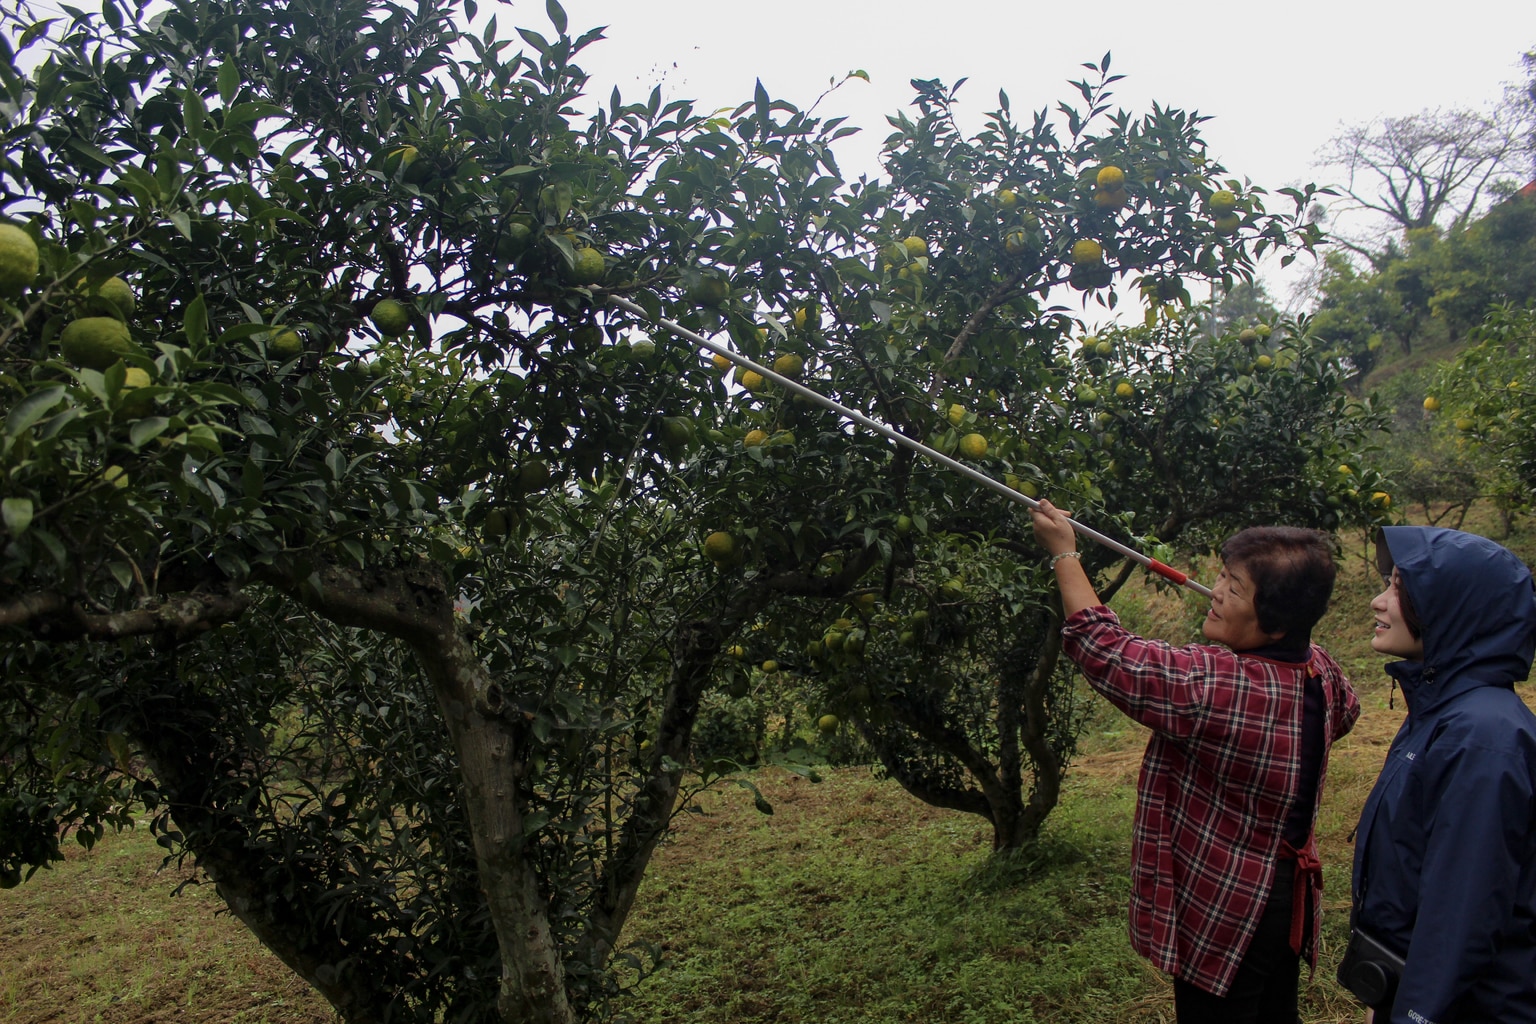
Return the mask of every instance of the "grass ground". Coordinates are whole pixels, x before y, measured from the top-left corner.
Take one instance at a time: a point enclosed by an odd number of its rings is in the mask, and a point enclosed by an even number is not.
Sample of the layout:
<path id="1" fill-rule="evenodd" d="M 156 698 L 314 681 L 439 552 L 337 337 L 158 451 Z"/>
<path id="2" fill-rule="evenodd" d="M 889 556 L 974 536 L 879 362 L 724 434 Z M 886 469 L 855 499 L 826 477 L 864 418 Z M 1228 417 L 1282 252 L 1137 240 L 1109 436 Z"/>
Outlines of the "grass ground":
<path id="1" fill-rule="evenodd" d="M 765 817 L 737 790 L 707 795 L 657 856 L 625 937 L 661 948 L 667 966 L 641 982 L 620 1011 L 645 1024 L 875 1024 L 879 1022 L 1151 1022 L 1172 1020 L 1171 988 L 1130 950 L 1125 927 L 1133 788 L 1145 734 L 1106 707 L 1093 723 L 1040 849 L 1025 861 L 1002 865 L 989 856 L 990 829 L 977 819 L 927 807 L 863 769 L 838 769 L 820 783 L 769 771 L 757 780 L 776 813 Z M 168 894 L 187 876 L 157 869 L 161 853 L 142 829 L 107 840 L 0 897 L 0 1024 L 228 1021 L 243 1024 L 315 1024 L 333 1019 L 325 1004 L 248 936 L 207 887 L 190 886 L 174 899 Z M 1345 841 L 1403 715 L 1401 699 L 1392 708 L 1379 657 L 1369 651 L 1368 602 L 1380 585 L 1357 542 L 1348 553 L 1333 607 L 1316 636 L 1352 674 L 1364 708 L 1357 729 L 1334 749 L 1319 835 L 1327 883 L 1323 962 L 1303 993 L 1307 1024 L 1360 1020 L 1354 1004 L 1331 979 L 1346 923 L 1351 849 Z M 1201 609 L 1193 602 L 1133 585 L 1118 603 L 1136 628 L 1177 640 L 1193 635 Z M 1536 558 L 1536 531 L 1528 527 L 1508 541 L 1529 562 Z M 1522 691 L 1536 705 L 1536 685 Z"/>

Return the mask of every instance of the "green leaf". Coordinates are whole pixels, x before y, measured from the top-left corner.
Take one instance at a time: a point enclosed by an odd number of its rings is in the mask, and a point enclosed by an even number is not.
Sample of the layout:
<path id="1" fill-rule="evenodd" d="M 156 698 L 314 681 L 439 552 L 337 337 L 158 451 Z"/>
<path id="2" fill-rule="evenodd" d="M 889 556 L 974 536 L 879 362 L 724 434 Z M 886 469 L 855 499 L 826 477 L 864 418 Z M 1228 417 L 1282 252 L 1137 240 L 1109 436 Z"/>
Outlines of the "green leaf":
<path id="1" fill-rule="evenodd" d="M 239 89 L 241 78 L 238 66 L 233 60 L 226 60 L 220 67 L 218 73 L 218 89 L 221 100 L 226 108 L 232 105 Z"/>
<path id="2" fill-rule="evenodd" d="M 137 448 L 142 446 L 162 434 L 169 426 L 169 419 L 162 416 L 156 416 L 136 420 L 130 429 L 129 436 L 130 444 Z"/>
<path id="3" fill-rule="evenodd" d="M 0 501 L 0 517 L 11 534 L 16 537 L 25 532 L 32 522 L 34 514 L 34 505 L 32 499 L 27 497 L 12 497 Z"/>
<path id="4" fill-rule="evenodd" d="M 194 349 L 200 348 L 207 339 L 207 317 L 205 297 L 200 292 L 195 299 L 189 304 L 184 315 L 183 327 L 189 346 Z"/>
<path id="5" fill-rule="evenodd" d="M 64 396 L 66 389 L 62 386 L 52 386 L 37 391 L 19 403 L 7 417 L 6 428 L 8 434 L 15 435 L 29 428 L 54 407 Z"/>
<path id="6" fill-rule="evenodd" d="M 554 0 L 547 0 L 546 9 L 551 22 L 559 34 L 563 36 L 567 31 L 567 15 L 559 3 Z"/>

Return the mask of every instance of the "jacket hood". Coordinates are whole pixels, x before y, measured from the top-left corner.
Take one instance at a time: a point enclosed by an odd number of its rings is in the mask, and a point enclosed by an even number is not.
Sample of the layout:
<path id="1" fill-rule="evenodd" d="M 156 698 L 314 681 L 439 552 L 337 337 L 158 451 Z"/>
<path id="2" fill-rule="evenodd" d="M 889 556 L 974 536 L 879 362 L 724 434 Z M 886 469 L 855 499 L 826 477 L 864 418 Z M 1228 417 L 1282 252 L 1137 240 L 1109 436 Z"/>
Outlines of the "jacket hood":
<path id="1" fill-rule="evenodd" d="M 1528 677 L 1536 647 L 1536 592 L 1530 571 L 1515 555 L 1494 541 L 1461 531 L 1431 527 L 1385 527 L 1382 536 L 1420 622 L 1424 651 L 1422 661 L 1390 664 L 1389 671 L 1402 682 L 1413 710 L 1422 712 L 1478 685 L 1511 685 Z"/>

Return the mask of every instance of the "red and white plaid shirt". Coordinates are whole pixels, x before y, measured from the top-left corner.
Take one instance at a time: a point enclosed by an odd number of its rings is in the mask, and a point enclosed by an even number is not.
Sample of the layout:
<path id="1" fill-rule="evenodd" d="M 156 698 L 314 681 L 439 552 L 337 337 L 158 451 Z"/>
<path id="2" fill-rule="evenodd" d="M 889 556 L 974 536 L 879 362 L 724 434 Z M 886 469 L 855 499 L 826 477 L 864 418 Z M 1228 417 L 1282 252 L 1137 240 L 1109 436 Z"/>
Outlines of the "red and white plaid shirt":
<path id="1" fill-rule="evenodd" d="M 1065 650 L 1097 691 L 1135 720 L 1153 730 L 1142 762 L 1134 826 L 1130 934 L 1136 950 L 1165 972 L 1219 996 L 1226 994 L 1252 938 L 1274 879 L 1285 819 L 1299 786 L 1305 672 L 1321 678 L 1326 711 L 1324 752 L 1317 793 L 1320 802 L 1331 743 L 1347 733 L 1360 714 L 1356 696 L 1339 665 L 1316 644 L 1306 665 L 1237 654 L 1223 647 L 1195 644 L 1179 647 L 1130 634 L 1106 606 L 1080 610 L 1064 623 Z M 1315 949 L 1321 902 L 1314 892 L 1311 946 Z"/>

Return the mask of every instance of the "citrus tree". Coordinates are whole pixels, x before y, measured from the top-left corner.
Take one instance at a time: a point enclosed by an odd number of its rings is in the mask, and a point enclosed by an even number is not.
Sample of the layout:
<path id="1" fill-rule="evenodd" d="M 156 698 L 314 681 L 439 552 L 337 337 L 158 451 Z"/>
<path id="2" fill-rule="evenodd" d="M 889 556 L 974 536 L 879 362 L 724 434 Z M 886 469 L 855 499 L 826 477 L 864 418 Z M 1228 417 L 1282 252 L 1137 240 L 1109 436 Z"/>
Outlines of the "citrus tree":
<path id="1" fill-rule="evenodd" d="M 1536 311 L 1503 306 L 1492 308 L 1483 324 L 1472 334 L 1468 346 L 1450 363 L 1441 368 L 1426 404 L 1433 403 L 1441 431 L 1481 466 L 1484 492 L 1493 496 L 1506 517 L 1530 509 L 1536 481 Z"/>
<path id="2" fill-rule="evenodd" d="M 765 93 L 718 117 L 659 97 L 575 113 L 586 77 L 573 61 L 600 33 L 572 34 L 557 4 L 515 51 L 492 24 L 471 34 L 477 10 L 366 2 L 180 0 L 152 10 L 110 0 L 99 14 L 36 20 L 26 6 L 0 14 L 5 130 L 0 166 L 5 576 L 0 880 L 9 884 L 148 806 L 169 853 L 192 857 L 241 921 L 350 1020 L 572 1020 L 598 1013 L 615 990 L 614 958 L 649 859 L 690 784 L 690 743 L 705 695 L 734 686 L 763 637 L 810 638 L 781 656 L 786 670 L 852 680 L 885 649 L 873 617 L 930 612 L 954 677 L 980 681 L 989 670 L 964 650 L 965 619 L 1033 665 L 1031 686 L 1052 686 L 1050 609 L 1014 512 L 749 375 L 733 376 L 604 298 L 616 294 L 720 337 L 869 414 L 1115 523 L 1132 536 L 1192 536 L 1257 495 L 1232 494 L 1229 463 L 1204 459 L 1174 506 L 1116 505 L 1099 400 L 1111 364 L 1211 439 L 1225 410 L 1284 389 L 1255 384 L 1233 349 L 1193 378 L 1156 354 L 1180 336 L 1162 314 L 1187 302 L 1190 279 L 1242 279 L 1259 251 L 1317 239 L 1205 156 L 1196 115 L 1158 108 L 1139 118 L 1109 109 L 1107 58 L 1077 85 L 1083 104 L 1014 121 L 1006 98 L 974 139 L 955 128 L 952 90 L 919 82 L 915 114 L 896 116 L 882 180 L 845 181 L 830 148 L 851 127 L 815 118 Z M 1116 303 L 1115 283 L 1141 288 L 1159 327 L 1088 366 L 1063 360 L 1076 323 L 1050 296 L 1063 286 Z M 900 660 L 838 698 L 872 735 L 910 719 Z M 1026 698 L 1016 713 L 1059 743 L 1052 697 Z M 1313 465 L 1316 443 L 1294 456 L 1276 442 L 1263 464 L 1292 473 Z"/>

